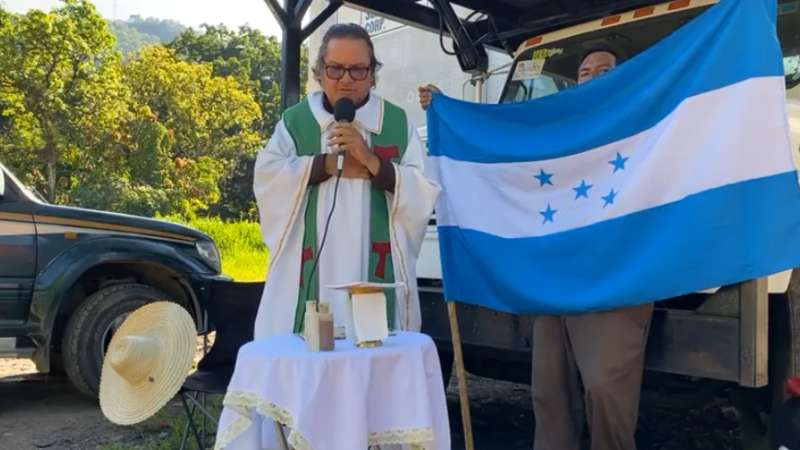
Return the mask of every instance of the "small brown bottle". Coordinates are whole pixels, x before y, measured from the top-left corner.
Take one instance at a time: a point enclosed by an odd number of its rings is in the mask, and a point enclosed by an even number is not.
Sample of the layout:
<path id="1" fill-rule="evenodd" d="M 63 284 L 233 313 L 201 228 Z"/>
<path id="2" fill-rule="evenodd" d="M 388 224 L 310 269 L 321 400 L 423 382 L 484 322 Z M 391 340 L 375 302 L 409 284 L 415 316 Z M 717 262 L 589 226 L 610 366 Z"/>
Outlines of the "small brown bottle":
<path id="1" fill-rule="evenodd" d="M 329 309 L 329 305 L 326 303 L 320 303 L 319 306 L 318 323 L 319 329 L 319 351 L 330 351 L 334 350 L 335 343 L 334 340 L 334 325 L 332 315 Z"/>

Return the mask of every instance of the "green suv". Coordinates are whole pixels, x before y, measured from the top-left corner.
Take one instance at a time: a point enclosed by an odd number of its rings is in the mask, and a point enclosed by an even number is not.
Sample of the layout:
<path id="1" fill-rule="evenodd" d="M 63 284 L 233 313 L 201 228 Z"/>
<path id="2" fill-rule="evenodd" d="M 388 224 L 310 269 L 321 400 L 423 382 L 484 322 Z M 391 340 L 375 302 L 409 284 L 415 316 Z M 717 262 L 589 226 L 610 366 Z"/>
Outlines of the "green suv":
<path id="1" fill-rule="evenodd" d="M 207 326 L 205 306 L 214 282 L 228 280 L 220 272 L 220 258 L 216 245 L 208 236 L 194 229 L 166 222 L 134 216 L 48 204 L 24 185 L 0 162 L 0 357 L 32 358 L 41 373 L 64 371 L 79 390 L 88 395 L 97 396 L 103 355 L 113 334 L 129 312 L 148 302 L 166 299 L 181 304 L 194 317 L 199 331 L 203 332 Z"/>

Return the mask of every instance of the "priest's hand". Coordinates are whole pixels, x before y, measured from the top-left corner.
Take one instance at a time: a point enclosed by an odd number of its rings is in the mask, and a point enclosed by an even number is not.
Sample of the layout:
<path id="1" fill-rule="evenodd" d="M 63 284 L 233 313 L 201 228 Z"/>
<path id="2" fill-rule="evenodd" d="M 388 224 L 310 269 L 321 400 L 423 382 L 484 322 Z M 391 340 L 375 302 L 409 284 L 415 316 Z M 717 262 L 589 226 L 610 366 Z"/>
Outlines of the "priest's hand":
<path id="1" fill-rule="evenodd" d="M 368 169 L 362 165 L 351 156 L 344 153 L 344 162 L 342 172 L 342 178 L 354 178 L 369 179 L 371 176 Z M 325 167 L 326 173 L 332 176 L 336 176 L 338 172 L 337 167 L 337 155 L 332 153 L 326 154 Z"/>
<path id="2" fill-rule="evenodd" d="M 380 159 L 368 148 L 365 140 L 354 126 L 350 123 L 336 123 L 332 129 L 327 145 L 345 152 L 362 166 L 367 169 L 372 176 L 376 176 L 380 168 Z"/>

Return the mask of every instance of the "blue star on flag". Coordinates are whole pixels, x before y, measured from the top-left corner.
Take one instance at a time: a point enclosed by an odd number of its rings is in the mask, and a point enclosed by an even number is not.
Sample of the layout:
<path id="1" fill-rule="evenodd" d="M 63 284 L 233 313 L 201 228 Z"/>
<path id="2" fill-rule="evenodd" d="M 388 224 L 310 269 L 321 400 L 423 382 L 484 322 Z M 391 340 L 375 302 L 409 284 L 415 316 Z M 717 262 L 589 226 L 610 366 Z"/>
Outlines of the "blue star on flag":
<path id="1" fill-rule="evenodd" d="M 585 180 L 582 180 L 581 184 L 573 189 L 576 193 L 575 200 L 576 200 L 581 197 L 587 198 L 588 200 L 588 190 L 594 186 L 591 184 L 586 184 Z"/>
<path id="2" fill-rule="evenodd" d="M 543 169 L 540 169 L 540 173 L 538 174 L 533 177 L 538 179 L 540 183 L 540 187 L 544 186 L 546 184 L 553 185 L 551 179 L 554 174 L 545 172 Z"/>
<path id="3" fill-rule="evenodd" d="M 548 222 L 553 222 L 554 220 L 554 216 L 557 211 L 557 210 L 551 208 L 551 206 L 548 202 L 547 209 L 545 210 L 540 212 L 544 219 L 542 223 L 544 224 Z"/>
<path id="4" fill-rule="evenodd" d="M 605 201 L 604 206 L 604 208 L 611 204 L 613 204 L 616 196 L 619 194 L 612 189 L 611 190 L 607 196 L 602 196 L 601 198 Z"/>
<path id="5" fill-rule="evenodd" d="M 623 157 L 618 151 L 614 160 L 608 161 L 608 162 L 614 166 L 614 170 L 613 173 L 615 173 L 619 170 L 625 170 L 625 164 L 629 157 Z"/>

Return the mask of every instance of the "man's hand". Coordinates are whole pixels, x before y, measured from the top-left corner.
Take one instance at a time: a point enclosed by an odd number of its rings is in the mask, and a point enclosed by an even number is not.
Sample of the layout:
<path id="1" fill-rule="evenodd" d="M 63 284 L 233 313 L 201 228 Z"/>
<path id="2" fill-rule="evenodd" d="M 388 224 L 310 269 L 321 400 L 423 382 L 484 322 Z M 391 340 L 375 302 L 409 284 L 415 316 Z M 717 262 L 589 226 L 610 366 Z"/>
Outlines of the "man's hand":
<path id="1" fill-rule="evenodd" d="M 365 141 L 356 128 L 350 123 L 336 123 L 332 129 L 328 140 L 327 145 L 342 151 L 346 152 L 345 163 L 345 169 L 347 166 L 348 157 L 368 170 L 369 175 L 376 175 L 380 168 L 380 159 L 373 152 L 369 150 Z"/>
<path id="2" fill-rule="evenodd" d="M 345 153 L 342 174 L 342 178 L 355 178 L 368 179 L 371 177 L 369 170 L 353 158 Z M 325 155 L 326 159 L 325 164 L 326 173 L 333 176 L 337 176 L 337 155 L 330 153 Z"/>
<path id="3" fill-rule="evenodd" d="M 441 90 L 436 86 L 432 84 L 427 85 L 418 87 L 419 101 L 420 105 L 423 110 L 427 110 L 432 100 L 432 92 L 441 93 Z"/>

